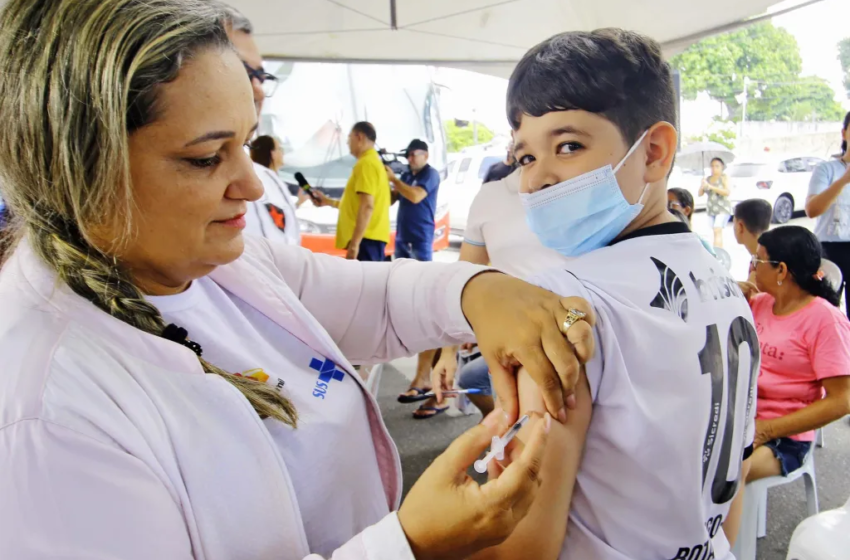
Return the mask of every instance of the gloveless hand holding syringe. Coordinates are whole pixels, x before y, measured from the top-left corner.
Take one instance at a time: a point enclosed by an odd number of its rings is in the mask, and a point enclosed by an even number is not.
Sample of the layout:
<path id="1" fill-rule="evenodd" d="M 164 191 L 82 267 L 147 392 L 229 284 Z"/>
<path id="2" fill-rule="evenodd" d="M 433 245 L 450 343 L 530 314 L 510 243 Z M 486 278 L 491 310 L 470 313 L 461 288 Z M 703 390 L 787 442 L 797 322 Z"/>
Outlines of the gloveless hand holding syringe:
<path id="1" fill-rule="evenodd" d="M 483 459 L 475 460 L 474 469 L 479 473 L 483 473 L 487 472 L 487 467 L 490 461 L 494 458 L 499 461 L 504 460 L 504 451 L 508 444 L 528 421 L 530 416 L 524 415 L 501 437 L 497 436 L 493 436 L 490 450 Z"/>

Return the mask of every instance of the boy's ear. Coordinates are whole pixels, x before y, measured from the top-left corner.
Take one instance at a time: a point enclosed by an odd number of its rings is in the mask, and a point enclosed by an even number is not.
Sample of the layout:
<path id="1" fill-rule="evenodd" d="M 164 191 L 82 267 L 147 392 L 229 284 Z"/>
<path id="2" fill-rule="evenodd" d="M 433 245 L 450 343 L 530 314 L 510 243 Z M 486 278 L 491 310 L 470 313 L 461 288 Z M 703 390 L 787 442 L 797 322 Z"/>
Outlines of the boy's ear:
<path id="1" fill-rule="evenodd" d="M 672 124 L 663 121 L 657 123 L 650 128 L 647 134 L 648 144 L 647 149 L 646 172 L 643 182 L 652 183 L 664 180 L 672 167 L 678 144 L 678 133 Z"/>

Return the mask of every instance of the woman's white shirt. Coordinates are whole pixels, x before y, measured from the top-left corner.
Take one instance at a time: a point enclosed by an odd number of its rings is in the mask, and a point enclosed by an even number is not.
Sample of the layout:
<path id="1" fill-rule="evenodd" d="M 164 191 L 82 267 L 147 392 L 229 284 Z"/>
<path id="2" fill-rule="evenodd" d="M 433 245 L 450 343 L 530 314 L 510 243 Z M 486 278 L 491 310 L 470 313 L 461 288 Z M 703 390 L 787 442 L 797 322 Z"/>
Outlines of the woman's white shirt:
<path id="1" fill-rule="evenodd" d="M 257 163 L 253 163 L 254 169 L 264 188 L 264 194 L 259 200 L 249 203 L 245 218 L 247 223 L 245 232 L 254 235 L 264 237 L 273 242 L 280 242 L 290 245 L 301 245 L 301 235 L 295 205 L 287 187 L 275 172 Z"/>
<path id="2" fill-rule="evenodd" d="M 821 215 L 817 219 L 814 232 L 821 242 L 850 242 L 850 189 L 844 188 L 833 204 Z M 818 164 L 814 170 L 809 184 L 808 197 L 814 196 L 823 192 L 844 175 L 848 166 L 840 159 L 835 158 Z"/>
<path id="3" fill-rule="evenodd" d="M 352 537 L 389 514 L 389 507 L 383 489 L 369 425 L 367 402 L 358 382 L 328 358 L 318 353 L 288 331 L 208 278 L 203 278 L 194 282 L 186 292 L 176 295 L 147 298 L 162 311 L 167 323 L 174 323 L 188 330 L 190 339 L 202 345 L 204 358 L 228 371 L 240 373 L 276 386 L 292 401 L 298 412 L 298 429 L 293 429 L 278 421 L 268 419 L 264 422 L 290 474 L 310 551 L 327 557 Z"/>
<path id="4" fill-rule="evenodd" d="M 73 557 L 86 558 L 231 560 L 235 558 L 313 559 L 295 485 L 299 466 L 287 463 L 277 441 L 241 394 L 223 378 L 205 374 L 192 350 L 124 324 L 73 293 L 47 269 L 24 240 L 0 272 L 0 354 L 3 358 L 0 396 L 0 557 L 21 560 Z M 379 362 L 439 346 L 473 340 L 459 303 L 463 287 L 482 267 L 401 261 L 394 263 L 359 263 L 246 237 L 246 250 L 240 259 L 211 273 L 208 279 L 292 334 L 320 356 L 328 357 L 349 375 L 345 381 L 362 386 L 346 356 L 361 362 Z M 395 513 L 391 513 L 332 552 L 334 560 L 390 560 L 413 559 Z M 361 391 L 386 508 L 395 509 L 400 501 L 401 479 L 399 457 L 369 392 Z M 344 458 L 360 453 L 355 441 L 344 438 L 337 447 L 338 469 L 354 468 Z M 214 344 L 206 344 L 205 352 L 215 354 Z M 335 484 L 327 491 L 344 493 Z"/>
<path id="5" fill-rule="evenodd" d="M 503 179 L 482 185 L 471 205 L 464 234 L 464 242 L 474 246 L 485 247 L 492 266 L 516 277 L 525 279 L 552 268 L 565 266 L 570 259 L 543 245 L 538 238 L 529 228 L 519 195 L 521 169 L 518 169 Z"/>

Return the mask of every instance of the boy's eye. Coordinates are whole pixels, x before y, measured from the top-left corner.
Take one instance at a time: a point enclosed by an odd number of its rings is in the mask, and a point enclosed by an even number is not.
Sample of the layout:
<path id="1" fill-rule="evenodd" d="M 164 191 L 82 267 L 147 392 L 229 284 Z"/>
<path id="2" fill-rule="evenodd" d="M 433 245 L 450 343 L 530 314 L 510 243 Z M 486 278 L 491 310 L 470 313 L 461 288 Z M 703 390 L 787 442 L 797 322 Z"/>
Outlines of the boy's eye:
<path id="1" fill-rule="evenodd" d="M 575 142 L 566 142 L 559 145 L 558 148 L 558 154 L 567 154 L 572 153 L 579 150 L 583 148 L 582 144 Z"/>
<path id="2" fill-rule="evenodd" d="M 524 155 L 520 157 L 517 160 L 518 165 L 523 166 L 528 164 L 534 161 L 534 157 L 530 155 Z"/>
<path id="3" fill-rule="evenodd" d="M 209 158 L 187 158 L 187 162 L 193 166 L 201 169 L 205 169 L 213 167 L 217 165 L 221 162 L 221 157 L 217 155 Z"/>

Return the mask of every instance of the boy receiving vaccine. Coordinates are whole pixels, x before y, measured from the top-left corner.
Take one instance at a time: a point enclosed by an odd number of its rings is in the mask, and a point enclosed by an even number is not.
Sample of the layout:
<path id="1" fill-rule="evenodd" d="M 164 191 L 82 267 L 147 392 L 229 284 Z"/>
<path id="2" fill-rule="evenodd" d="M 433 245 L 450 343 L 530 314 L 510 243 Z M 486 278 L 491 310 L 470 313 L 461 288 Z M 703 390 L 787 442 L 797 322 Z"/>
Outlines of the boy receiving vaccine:
<path id="1" fill-rule="evenodd" d="M 746 470 L 754 436 L 754 381 L 759 368 L 759 348 L 750 308 L 734 281 L 687 227 L 667 212 L 666 180 L 677 147 L 676 108 L 670 70 L 657 43 L 634 33 L 610 29 L 560 34 L 531 49 L 519 63 L 509 82 L 507 111 L 515 136 L 515 156 L 521 168 L 521 198 L 530 228 L 546 246 L 574 260 L 537 277 L 536 283 L 559 294 L 586 297 L 596 310 L 597 356 L 587 365 L 577 393 L 579 403 L 565 424 L 553 424 L 541 476 L 544 488 L 532 511 L 504 545 L 485 551 L 480 557 L 618 560 L 649 558 L 677 560 L 732 560 L 730 545 L 736 534 Z M 534 384 L 520 378 L 521 414 L 544 408 Z"/>

